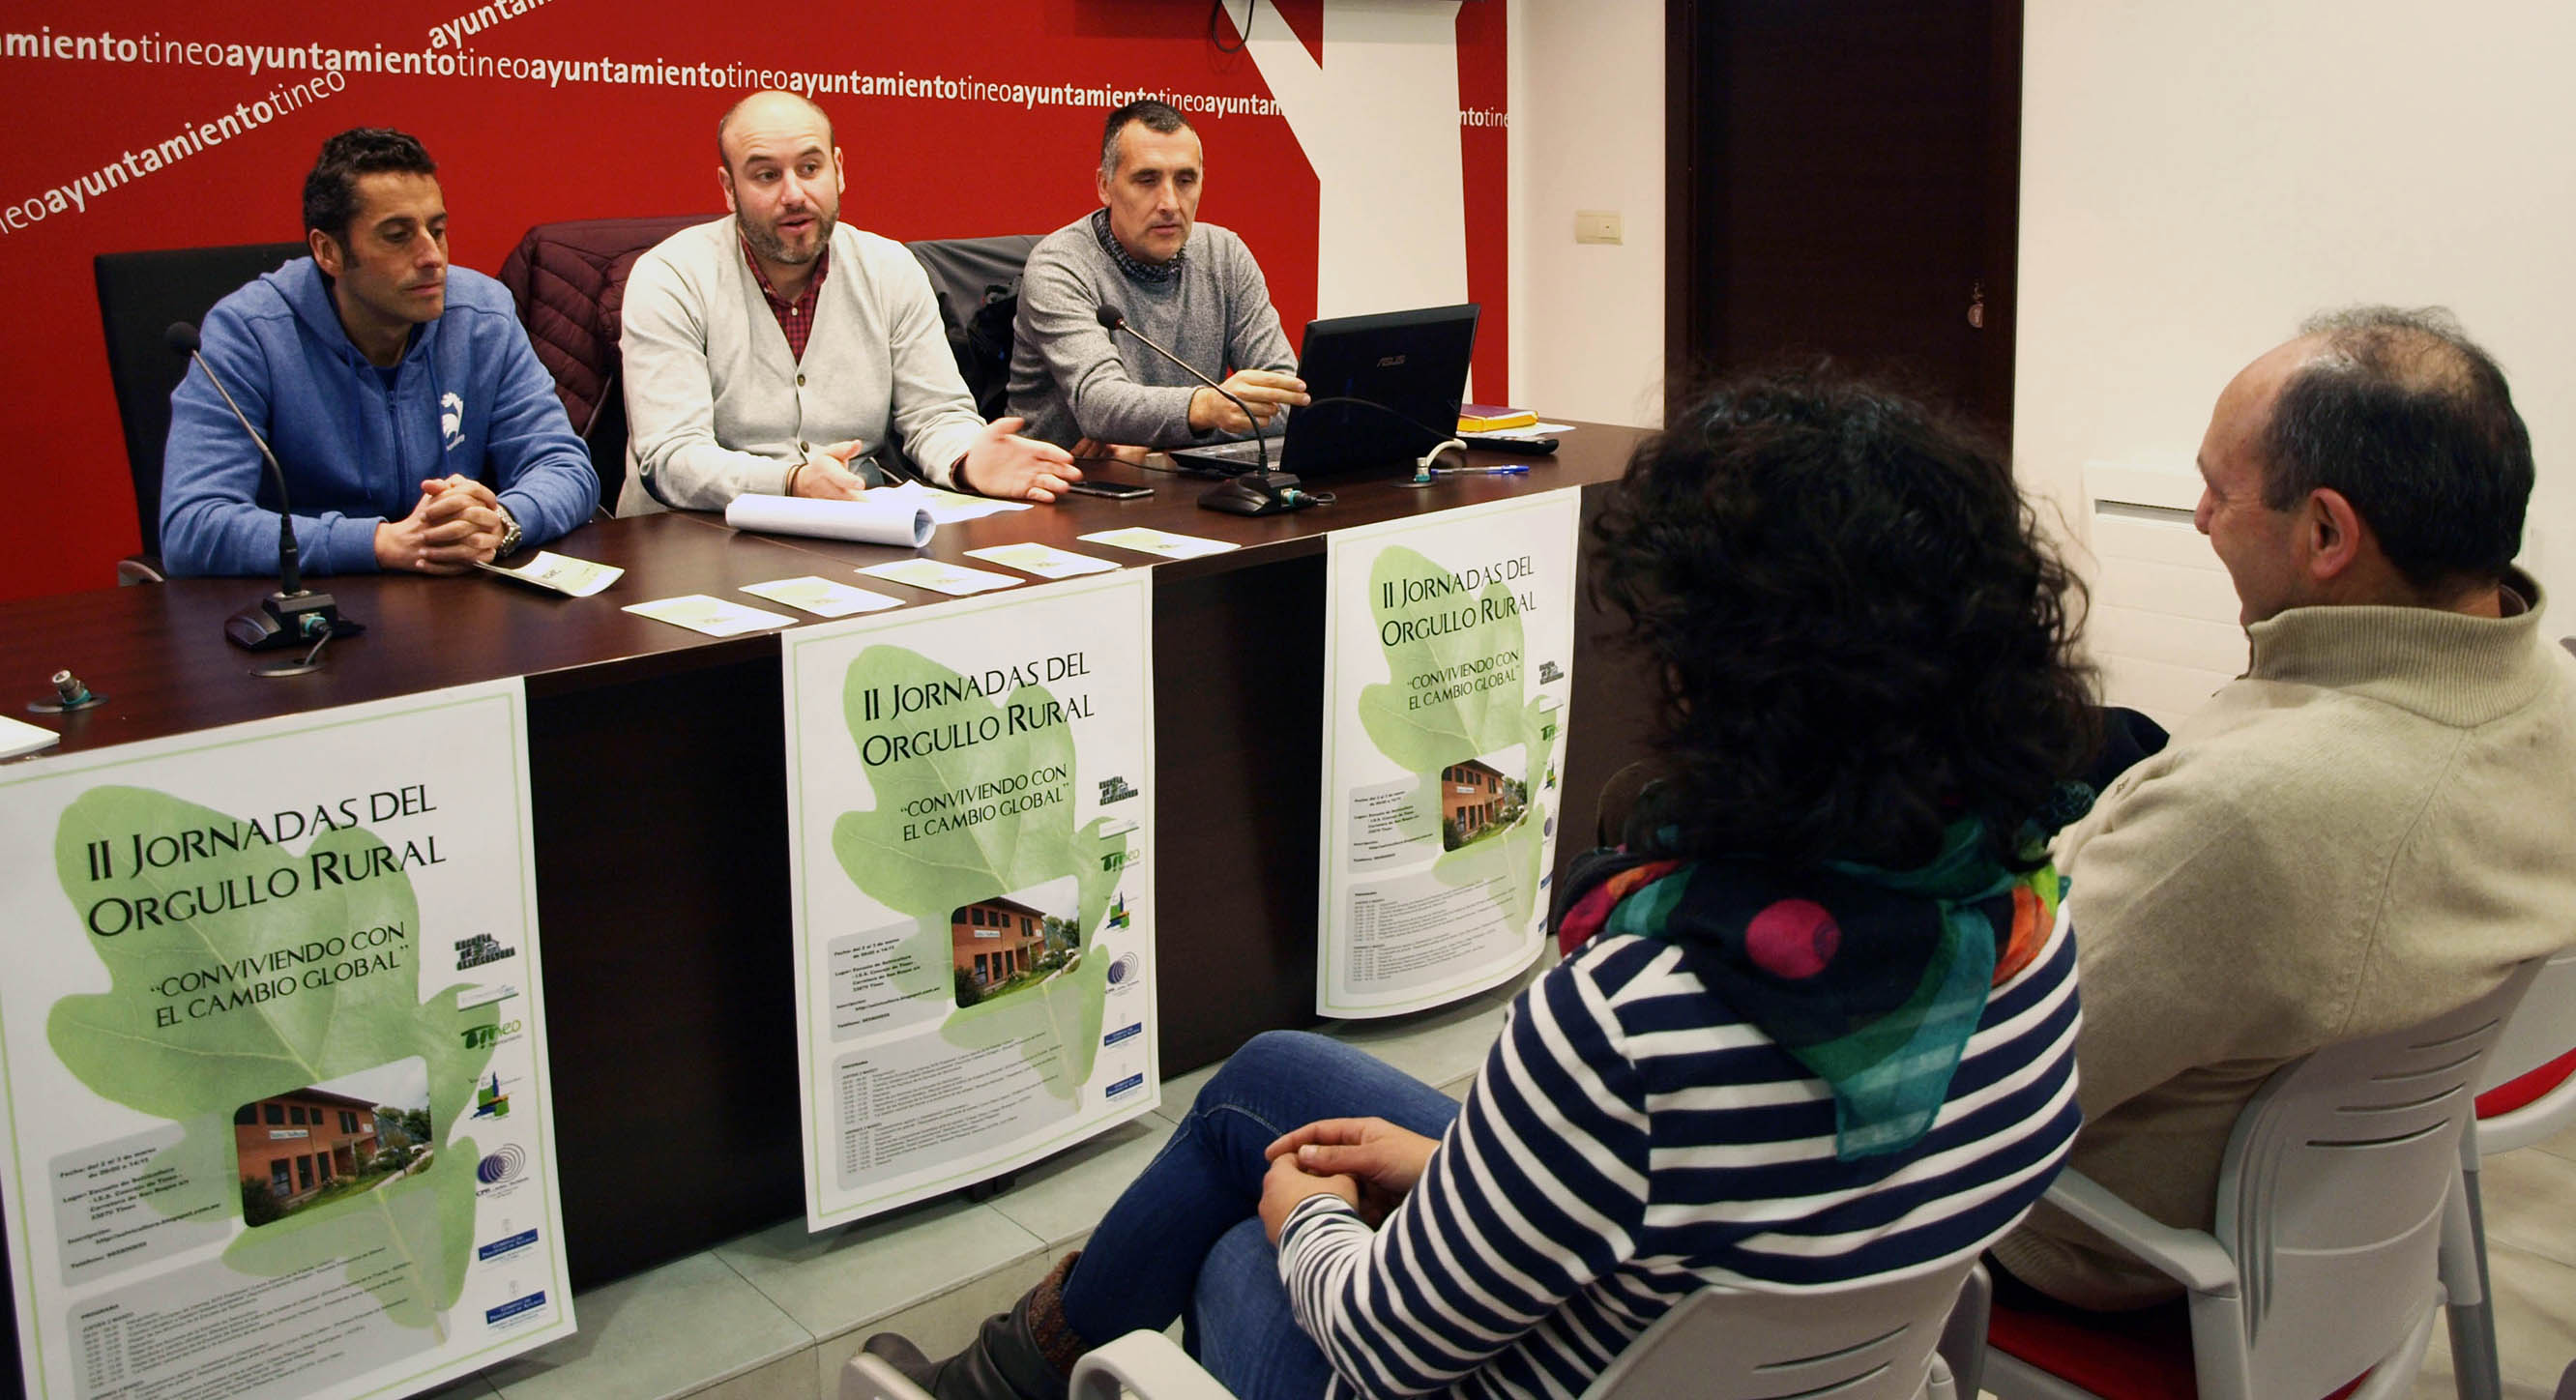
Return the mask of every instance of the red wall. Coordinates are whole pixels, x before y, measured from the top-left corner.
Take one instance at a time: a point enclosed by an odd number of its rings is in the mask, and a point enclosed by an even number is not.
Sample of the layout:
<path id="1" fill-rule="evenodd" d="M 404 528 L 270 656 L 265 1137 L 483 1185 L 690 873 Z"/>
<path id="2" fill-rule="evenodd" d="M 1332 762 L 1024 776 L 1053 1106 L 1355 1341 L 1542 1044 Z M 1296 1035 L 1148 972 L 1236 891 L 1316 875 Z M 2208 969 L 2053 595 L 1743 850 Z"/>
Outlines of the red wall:
<path id="1" fill-rule="evenodd" d="M 397 125 L 421 137 L 441 163 L 455 262 L 490 273 L 531 223 L 615 214 L 720 213 L 712 129 L 722 110 L 761 75 L 717 75 L 715 86 L 346 71 L 340 90 L 38 219 L 48 194 L 206 123 L 323 73 L 315 68 L 188 63 L 184 43 L 423 53 L 477 60 L 647 63 L 1136 89 L 1218 98 L 1268 96 L 1252 60 L 1210 43 L 1206 0 L 986 0 L 982 3 L 815 5 L 794 13 L 733 4 L 637 5 L 611 0 L 548 0 L 433 49 L 432 29 L 476 12 L 483 0 L 437 0 L 406 7 L 151 0 L 113 6 L 18 0 L 0 17 L 0 286 L 8 307 L 0 353 L 0 401 L 7 405 L 8 547 L 0 553 L 0 599 L 110 584 L 112 561 L 138 546 L 132 493 L 99 330 L 90 259 L 100 252 L 298 239 L 300 181 L 323 137 L 353 125 Z M 1096 205 L 1092 176 L 1103 106 L 951 96 L 824 95 L 849 165 L 843 219 L 897 239 L 1051 230 Z M 1314 311 L 1317 181 L 1284 116 L 1193 111 L 1210 161 L 1202 217 L 1240 231 L 1260 258 L 1292 339 Z M 1462 123 L 1470 293 L 1485 306 L 1475 369 L 1480 398 L 1506 400 L 1506 128 Z M 1471 0 L 1458 16 L 1461 105 L 1489 114 L 1506 106 L 1504 3 Z M 1292 0 L 1254 23 L 1289 23 L 1320 55 L 1323 0 Z M 106 41 L 102 57 L 52 56 L 61 36 Z"/>

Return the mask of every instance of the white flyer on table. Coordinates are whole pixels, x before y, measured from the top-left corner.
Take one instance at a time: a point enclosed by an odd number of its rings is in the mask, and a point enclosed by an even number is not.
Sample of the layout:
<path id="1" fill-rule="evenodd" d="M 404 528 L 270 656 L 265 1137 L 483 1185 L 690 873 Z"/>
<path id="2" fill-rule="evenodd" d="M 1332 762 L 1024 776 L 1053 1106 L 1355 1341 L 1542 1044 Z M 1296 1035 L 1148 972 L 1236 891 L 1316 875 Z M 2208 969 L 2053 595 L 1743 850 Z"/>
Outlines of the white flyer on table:
<path id="1" fill-rule="evenodd" d="M 1572 662 L 1579 492 L 1561 490 L 1335 532 L 1328 538 L 1324 737 L 1317 1012 L 1328 1017 L 1381 1017 L 1438 1005 L 1494 986 L 1526 967 L 1544 940 Z"/>
<path id="2" fill-rule="evenodd" d="M 477 560 L 476 567 L 489 573 L 573 597 L 589 597 L 603 591 L 622 577 L 624 569 L 540 550 L 522 564 L 505 567 Z"/>
<path id="3" fill-rule="evenodd" d="M 1227 552 L 1241 548 L 1236 543 L 1174 533 L 1148 527 L 1123 527 L 1078 535 L 1080 539 L 1172 559 L 1187 559 Z"/>
<path id="4" fill-rule="evenodd" d="M 879 593 L 811 575 L 742 585 L 740 591 L 822 616 L 835 618 L 896 607 L 899 600 Z"/>
<path id="5" fill-rule="evenodd" d="M 1144 869 L 1154 834 L 1150 577 L 1125 570 L 1024 595 L 944 604 L 800 629 L 781 636 L 788 761 L 789 842 L 808 1224 L 818 1230 L 955 1189 L 1012 1169 L 1149 1110 L 1159 1102 L 1152 881 Z"/>
<path id="6" fill-rule="evenodd" d="M 1022 542 L 967 550 L 967 555 L 1045 578 L 1057 579 L 1111 571 L 1121 567 L 1114 562 L 1063 550 L 1037 542 Z"/>
<path id="7" fill-rule="evenodd" d="M 963 596 L 1017 586 L 1025 581 L 1015 576 L 926 558 L 913 558 L 860 568 L 858 572 L 909 586 L 953 596 Z"/>
<path id="8" fill-rule="evenodd" d="M 727 637 L 795 624 L 793 617 L 700 594 L 692 594 L 624 606 L 623 611 L 718 637 Z"/>
<path id="9" fill-rule="evenodd" d="M 414 1394 L 573 1331 L 553 1146 L 531 836 L 523 686 L 515 679 L 68 755 L 0 774 L 0 933 L 9 972 L 0 982 L 0 1178 L 25 1393 L 46 1400 L 155 1396 L 353 1397 Z"/>

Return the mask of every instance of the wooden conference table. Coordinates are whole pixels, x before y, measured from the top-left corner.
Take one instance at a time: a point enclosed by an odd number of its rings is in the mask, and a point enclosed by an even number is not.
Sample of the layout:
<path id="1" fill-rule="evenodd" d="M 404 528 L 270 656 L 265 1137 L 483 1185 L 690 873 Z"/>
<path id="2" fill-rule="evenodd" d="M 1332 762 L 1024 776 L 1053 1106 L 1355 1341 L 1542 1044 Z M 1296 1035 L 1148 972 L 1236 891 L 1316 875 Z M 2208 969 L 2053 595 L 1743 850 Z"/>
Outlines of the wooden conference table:
<path id="1" fill-rule="evenodd" d="M 586 525 L 551 548 L 628 571 L 606 594 L 572 600 L 495 579 L 358 576 L 324 581 L 366 635 L 331 645 L 317 674 L 262 680 L 222 637 L 222 620 L 259 596 L 257 580 L 194 580 L 0 603 L 0 702 L 16 713 L 68 667 L 108 703 L 58 718 L 66 753 L 516 675 L 526 677 L 536 866 L 566 1245 L 575 1286 L 591 1287 L 802 1211 L 779 650 L 775 632 L 719 640 L 621 611 L 622 604 L 698 592 L 774 609 L 738 585 L 902 559 L 897 549 L 734 533 L 718 517 L 676 513 Z M 1334 505 L 1255 520 L 1196 509 L 1203 482 L 1111 464 L 1096 475 L 1157 486 L 1153 498 L 1124 502 L 1085 498 L 941 528 L 925 555 L 990 568 L 962 551 L 1029 539 L 1153 570 L 1158 846 L 1153 852 L 1164 1073 L 1219 1059 L 1261 1029 L 1313 1024 L 1325 538 L 1331 530 L 1617 478 L 1638 435 L 1623 427 L 1583 426 L 1552 460 L 1476 455 L 1478 464 L 1529 464 L 1527 476 L 1463 476 L 1408 490 L 1387 476 L 1337 483 Z M 1635 752 L 1651 704 L 1606 639 L 1617 627 L 1585 605 L 1578 621 L 1559 863 L 1587 845 L 1600 783 Z M 1227 540 L 1244 548 L 1196 560 L 1155 562 L 1075 536 L 1133 524 Z M 869 578 L 865 586 L 926 605 L 940 596 Z"/>

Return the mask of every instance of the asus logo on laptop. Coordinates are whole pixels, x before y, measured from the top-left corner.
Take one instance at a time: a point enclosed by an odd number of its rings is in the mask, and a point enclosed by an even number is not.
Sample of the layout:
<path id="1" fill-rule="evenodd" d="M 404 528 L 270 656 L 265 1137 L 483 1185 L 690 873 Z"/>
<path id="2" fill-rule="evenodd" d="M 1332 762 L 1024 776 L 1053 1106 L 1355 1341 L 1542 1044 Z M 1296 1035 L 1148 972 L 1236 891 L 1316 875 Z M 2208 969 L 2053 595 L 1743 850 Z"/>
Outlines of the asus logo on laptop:
<path id="1" fill-rule="evenodd" d="M 1377 368 L 1386 368 L 1400 365 L 1406 362 L 1407 356 L 1401 355 L 1392 355 L 1380 359 L 1376 362 Z"/>

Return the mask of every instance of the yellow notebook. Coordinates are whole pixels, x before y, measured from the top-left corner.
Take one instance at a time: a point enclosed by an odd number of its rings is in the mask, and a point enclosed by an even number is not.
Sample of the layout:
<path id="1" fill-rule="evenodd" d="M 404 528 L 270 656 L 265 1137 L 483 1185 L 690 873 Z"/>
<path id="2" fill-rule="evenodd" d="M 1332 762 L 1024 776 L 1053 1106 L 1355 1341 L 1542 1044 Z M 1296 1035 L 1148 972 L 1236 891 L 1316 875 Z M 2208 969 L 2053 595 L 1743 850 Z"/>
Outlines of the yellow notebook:
<path id="1" fill-rule="evenodd" d="M 1459 411 L 1459 432 L 1487 432 L 1534 426 L 1539 421 L 1535 411 L 1490 405 L 1464 404 Z"/>

